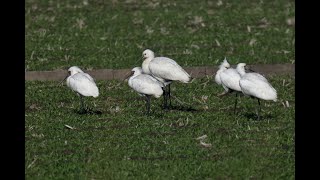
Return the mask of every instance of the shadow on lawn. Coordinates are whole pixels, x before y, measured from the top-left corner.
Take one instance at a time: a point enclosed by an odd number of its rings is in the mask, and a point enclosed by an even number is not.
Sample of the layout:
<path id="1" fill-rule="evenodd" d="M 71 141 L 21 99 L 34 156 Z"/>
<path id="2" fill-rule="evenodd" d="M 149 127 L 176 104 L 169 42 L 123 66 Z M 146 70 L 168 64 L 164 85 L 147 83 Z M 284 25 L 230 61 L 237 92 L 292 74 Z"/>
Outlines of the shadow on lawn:
<path id="1" fill-rule="evenodd" d="M 74 110 L 75 113 L 81 115 L 88 114 L 93 115 L 91 114 L 100 115 L 102 114 L 102 111 L 89 109 L 82 109 L 78 110 Z"/>
<path id="2" fill-rule="evenodd" d="M 248 119 L 251 119 L 255 121 L 271 120 L 273 120 L 275 116 L 274 116 L 270 114 L 260 114 L 260 120 L 258 120 L 258 115 L 255 113 L 251 113 L 253 112 L 249 113 L 247 113 L 249 112 L 245 113 L 242 115 Z"/>
<path id="3" fill-rule="evenodd" d="M 193 112 L 197 112 L 198 110 L 192 107 L 188 106 L 171 106 L 169 110 L 178 111 Z"/>

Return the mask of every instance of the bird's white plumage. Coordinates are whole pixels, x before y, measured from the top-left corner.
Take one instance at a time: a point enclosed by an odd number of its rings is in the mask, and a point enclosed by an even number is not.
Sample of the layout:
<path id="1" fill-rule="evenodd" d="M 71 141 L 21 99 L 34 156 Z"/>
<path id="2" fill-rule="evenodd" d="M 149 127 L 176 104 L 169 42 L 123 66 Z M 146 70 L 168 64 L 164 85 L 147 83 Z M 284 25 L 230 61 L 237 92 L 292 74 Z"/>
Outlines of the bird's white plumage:
<path id="1" fill-rule="evenodd" d="M 185 83 L 189 83 L 191 79 L 191 76 L 178 64 L 173 60 L 169 58 L 165 57 L 155 57 L 154 54 L 151 50 L 148 49 L 143 52 L 143 56 L 145 59 L 143 63 L 142 62 L 142 67 L 143 73 L 151 75 L 158 79 L 158 80 L 166 85 L 172 81 L 179 81 Z"/>
<path id="2" fill-rule="evenodd" d="M 75 66 L 72 67 L 68 69 L 70 75 L 67 79 L 67 86 L 71 88 L 74 91 L 84 96 L 90 96 L 97 97 L 99 96 L 99 92 L 98 88 L 95 83 L 94 80 L 89 74 L 85 73 L 79 68 Z"/>
<path id="3" fill-rule="evenodd" d="M 222 72 L 221 72 L 220 76 L 222 85 L 227 92 L 229 91 L 229 89 L 236 91 L 240 91 L 241 93 L 241 88 L 239 84 L 240 79 L 241 77 L 237 70 L 232 68 L 229 68 Z"/>
<path id="4" fill-rule="evenodd" d="M 215 81 L 218 85 L 222 85 L 221 79 L 220 75 L 222 74 L 220 73 L 226 70 L 230 67 L 230 65 L 227 60 L 226 58 L 225 58 L 222 63 L 221 63 L 217 72 L 216 73 L 215 77 Z"/>
<path id="5" fill-rule="evenodd" d="M 242 92 L 246 95 L 255 97 L 260 99 L 277 101 L 277 92 L 267 80 L 266 78 L 261 75 L 257 73 L 246 73 L 244 67 L 247 65 L 244 63 L 239 63 L 237 66 L 237 70 L 241 76 L 241 78 L 239 82 Z"/>
<path id="6" fill-rule="evenodd" d="M 159 98 L 163 93 L 162 87 L 163 85 L 161 83 L 151 76 L 147 74 L 142 74 L 142 70 L 140 67 L 136 67 L 131 70 L 135 72 L 134 73 L 133 76 L 129 78 L 128 85 L 141 95 L 151 95 L 157 98 Z"/>

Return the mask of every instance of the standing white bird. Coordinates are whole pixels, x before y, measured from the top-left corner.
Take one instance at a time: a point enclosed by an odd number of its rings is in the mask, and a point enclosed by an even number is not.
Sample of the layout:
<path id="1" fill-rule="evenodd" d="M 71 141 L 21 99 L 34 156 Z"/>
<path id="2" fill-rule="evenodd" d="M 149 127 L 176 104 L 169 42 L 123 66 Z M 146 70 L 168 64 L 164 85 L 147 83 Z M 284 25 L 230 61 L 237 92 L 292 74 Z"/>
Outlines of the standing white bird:
<path id="1" fill-rule="evenodd" d="M 222 85 L 221 78 L 221 72 L 222 72 L 228 69 L 229 67 L 230 69 L 230 65 L 227 60 L 226 57 L 225 58 L 221 64 L 220 63 L 219 68 L 217 72 L 216 73 L 215 77 L 215 81 L 218 85 Z M 226 91 L 225 91 L 222 93 L 218 94 L 218 96 L 221 96 L 226 94 Z"/>
<path id="2" fill-rule="evenodd" d="M 150 112 L 150 97 L 153 96 L 157 98 L 159 98 L 163 93 L 162 87 L 164 86 L 158 81 L 158 80 L 147 74 L 142 74 L 142 70 L 140 67 L 136 67 L 132 69 L 132 73 L 133 75 L 129 78 L 128 85 L 141 95 L 146 97 L 146 104 L 147 114 L 151 113 Z"/>
<path id="3" fill-rule="evenodd" d="M 172 81 L 179 81 L 183 83 L 190 83 L 191 79 L 192 79 L 190 75 L 178 64 L 173 60 L 169 58 L 165 57 L 155 57 L 154 52 L 148 49 L 147 48 L 144 52 L 143 50 L 143 56 L 144 60 L 142 64 L 142 69 L 143 73 L 151 75 L 161 82 L 164 86 L 163 90 L 164 92 L 164 108 L 166 109 L 168 108 L 167 103 L 168 97 L 169 99 L 170 103 L 170 107 L 171 105 L 170 85 Z M 168 86 L 168 90 L 166 90 L 166 86 Z"/>
<path id="4" fill-rule="evenodd" d="M 83 100 L 82 96 L 91 96 L 95 98 L 99 96 L 99 92 L 98 88 L 95 83 L 93 78 L 88 74 L 83 72 L 81 69 L 76 66 L 73 66 L 68 69 L 68 76 L 62 80 L 60 84 L 66 79 L 67 79 L 67 86 L 69 87 L 74 91 L 80 96 L 81 104 L 81 111 L 85 111 L 84 107 Z"/>
<path id="5" fill-rule="evenodd" d="M 237 96 L 239 92 L 242 93 L 241 88 L 239 84 L 241 77 L 237 70 L 233 68 L 229 68 L 221 72 L 220 75 L 221 83 L 224 89 L 225 89 L 225 93 L 222 95 L 225 95 L 229 93 L 235 92 L 236 97 L 235 101 L 234 110 L 234 114 L 236 113 L 237 97 Z M 225 60 L 227 63 L 226 59 Z"/>
<path id="6" fill-rule="evenodd" d="M 243 93 L 244 94 L 251 97 L 258 99 L 259 108 L 258 115 L 258 121 L 260 118 L 259 112 L 261 111 L 260 99 L 267 100 L 272 100 L 276 102 L 277 100 L 277 92 L 268 81 L 265 77 L 257 73 L 247 73 L 245 72 L 245 68 L 246 64 L 244 63 L 239 63 L 236 68 L 239 73 L 241 77 L 239 84 Z"/>
<path id="7" fill-rule="evenodd" d="M 215 81 L 218 85 L 222 85 L 221 79 L 220 76 L 221 72 L 222 72 L 227 69 L 230 68 L 230 65 L 227 60 L 226 57 L 225 58 L 221 64 L 220 63 L 219 68 L 217 72 L 216 73 L 215 77 Z"/>

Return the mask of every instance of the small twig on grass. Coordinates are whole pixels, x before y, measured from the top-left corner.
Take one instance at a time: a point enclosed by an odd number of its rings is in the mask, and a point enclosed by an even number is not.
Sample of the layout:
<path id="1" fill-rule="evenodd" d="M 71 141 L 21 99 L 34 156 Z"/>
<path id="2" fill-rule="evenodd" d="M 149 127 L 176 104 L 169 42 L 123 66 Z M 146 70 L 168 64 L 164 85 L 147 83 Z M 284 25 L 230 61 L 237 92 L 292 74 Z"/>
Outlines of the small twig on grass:
<path id="1" fill-rule="evenodd" d="M 36 156 L 35 159 L 28 165 L 27 169 L 28 169 L 36 162 L 37 158 Z"/>
<path id="2" fill-rule="evenodd" d="M 195 139 L 198 140 L 203 140 L 209 136 L 206 135 L 202 135 L 204 136 L 201 136 Z"/>
<path id="3" fill-rule="evenodd" d="M 201 141 L 200 140 L 200 145 L 202 145 L 204 147 L 208 148 L 212 146 L 212 144 L 210 143 L 205 143 Z"/>
<path id="4" fill-rule="evenodd" d="M 65 127 L 69 128 L 67 129 L 73 129 L 71 130 L 77 129 L 68 125 L 65 125 Z"/>

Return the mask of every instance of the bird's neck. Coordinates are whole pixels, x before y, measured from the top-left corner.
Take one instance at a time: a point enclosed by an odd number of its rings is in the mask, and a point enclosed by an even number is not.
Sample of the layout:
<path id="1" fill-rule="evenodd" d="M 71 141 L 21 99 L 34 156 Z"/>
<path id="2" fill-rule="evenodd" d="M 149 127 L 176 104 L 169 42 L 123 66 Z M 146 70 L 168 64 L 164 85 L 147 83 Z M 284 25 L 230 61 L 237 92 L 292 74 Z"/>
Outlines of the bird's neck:
<path id="1" fill-rule="evenodd" d="M 70 86 L 70 82 L 71 74 L 68 78 L 67 76 L 66 83 L 69 88 Z"/>
<path id="2" fill-rule="evenodd" d="M 242 75 L 246 74 L 245 70 L 242 66 L 242 68 L 237 67 L 237 69 L 236 69 L 240 75 L 240 76 L 244 76 Z"/>
<path id="3" fill-rule="evenodd" d="M 143 73 L 148 74 L 150 74 L 149 65 L 149 64 L 153 58 L 147 58 L 143 61 L 142 65 L 142 69 Z"/>
<path id="4" fill-rule="evenodd" d="M 222 67 L 220 67 L 217 72 L 216 74 L 219 74 L 223 71 L 227 69 L 228 68 Z"/>
<path id="5" fill-rule="evenodd" d="M 75 75 L 76 74 L 80 72 L 71 72 L 70 75 L 71 76 Z"/>
<path id="6" fill-rule="evenodd" d="M 131 88 L 132 86 L 132 80 L 137 76 L 141 74 L 142 73 L 137 74 L 139 73 L 135 73 L 129 78 L 128 83 Z"/>

